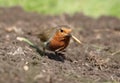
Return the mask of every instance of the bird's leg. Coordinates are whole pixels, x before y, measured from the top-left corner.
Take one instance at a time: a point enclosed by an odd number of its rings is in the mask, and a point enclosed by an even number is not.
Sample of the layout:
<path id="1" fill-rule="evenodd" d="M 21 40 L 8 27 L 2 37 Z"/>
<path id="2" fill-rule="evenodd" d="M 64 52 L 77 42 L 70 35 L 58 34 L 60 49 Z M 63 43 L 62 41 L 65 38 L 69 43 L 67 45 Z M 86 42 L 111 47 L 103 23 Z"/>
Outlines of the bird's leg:
<path id="1" fill-rule="evenodd" d="M 63 49 L 65 48 L 63 47 L 60 48 L 56 50 L 55 49 L 55 54 L 58 55 L 60 53 L 57 53 Z"/>
<path id="2" fill-rule="evenodd" d="M 58 51 L 55 51 L 55 55 L 58 55 Z"/>
<path id="3" fill-rule="evenodd" d="M 63 55 L 65 54 L 59 53 L 61 51 L 55 51 L 55 55 L 62 61 L 65 61 L 63 60 L 67 58 Z"/>
<path id="4" fill-rule="evenodd" d="M 64 50 L 64 47 L 60 47 L 60 48 L 54 51 L 58 52 L 61 51 L 63 48 Z"/>

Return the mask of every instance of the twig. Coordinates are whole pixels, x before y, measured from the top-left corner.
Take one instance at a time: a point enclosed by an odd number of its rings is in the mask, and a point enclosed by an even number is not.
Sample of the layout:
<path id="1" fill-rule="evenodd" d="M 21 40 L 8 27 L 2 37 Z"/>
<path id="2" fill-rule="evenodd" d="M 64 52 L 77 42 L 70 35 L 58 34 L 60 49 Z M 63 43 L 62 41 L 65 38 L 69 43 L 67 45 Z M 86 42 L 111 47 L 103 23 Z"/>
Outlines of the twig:
<path id="1" fill-rule="evenodd" d="M 72 38 L 77 42 L 80 44 L 82 44 L 82 42 L 76 38 L 76 37 L 72 35 Z"/>
<path id="2" fill-rule="evenodd" d="M 113 53 L 112 52 L 112 56 L 117 54 L 120 53 L 120 50 L 117 51 Z"/>

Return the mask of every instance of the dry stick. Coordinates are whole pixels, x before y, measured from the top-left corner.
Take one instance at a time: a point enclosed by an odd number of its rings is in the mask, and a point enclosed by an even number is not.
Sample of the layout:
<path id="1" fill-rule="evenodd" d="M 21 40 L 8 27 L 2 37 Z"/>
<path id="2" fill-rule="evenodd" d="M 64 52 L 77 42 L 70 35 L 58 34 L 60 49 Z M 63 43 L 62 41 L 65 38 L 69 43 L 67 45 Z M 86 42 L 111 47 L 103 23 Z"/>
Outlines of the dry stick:
<path id="1" fill-rule="evenodd" d="M 117 51 L 113 53 L 112 52 L 112 56 L 117 54 L 120 53 L 120 50 Z"/>
<path id="2" fill-rule="evenodd" d="M 76 38 L 76 37 L 72 35 L 72 38 L 77 42 L 80 44 L 82 44 L 82 42 Z"/>

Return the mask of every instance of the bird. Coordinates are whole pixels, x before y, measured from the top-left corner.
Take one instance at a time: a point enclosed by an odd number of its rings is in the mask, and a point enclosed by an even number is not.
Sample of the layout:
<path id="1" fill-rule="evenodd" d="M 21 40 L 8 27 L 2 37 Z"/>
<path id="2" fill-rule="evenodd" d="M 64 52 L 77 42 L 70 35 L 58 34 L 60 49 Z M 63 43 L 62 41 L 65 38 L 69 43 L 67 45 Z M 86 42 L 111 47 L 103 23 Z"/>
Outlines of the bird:
<path id="1" fill-rule="evenodd" d="M 66 49 L 69 44 L 70 40 L 72 36 L 71 35 L 72 29 L 69 27 L 65 25 L 60 25 L 62 26 L 52 27 L 48 29 L 43 31 L 36 36 L 40 39 L 41 43 L 40 44 L 43 48 L 43 52 L 44 54 L 46 49 L 47 50 L 55 52 L 56 55 L 59 53 L 57 52 L 64 51 L 64 49 Z"/>
<path id="2" fill-rule="evenodd" d="M 65 25 L 59 25 L 59 26 L 47 28 L 48 29 L 41 29 L 41 31 L 39 32 L 35 32 L 37 33 L 33 35 L 36 35 L 40 40 L 40 45 L 43 49 L 43 55 L 45 55 L 45 52 L 46 50 L 53 51 L 57 56 L 59 51 L 60 52 L 61 52 L 65 50 L 69 44 L 72 37 L 72 39 L 73 39 L 80 44 L 82 44 L 82 42 L 75 37 L 72 33 L 72 30 L 69 26 Z M 17 37 L 17 40 L 26 42 L 27 43 L 31 46 L 34 47 L 39 48 L 35 46 L 37 45 L 35 45 L 30 41 L 27 39 L 23 37 Z"/>

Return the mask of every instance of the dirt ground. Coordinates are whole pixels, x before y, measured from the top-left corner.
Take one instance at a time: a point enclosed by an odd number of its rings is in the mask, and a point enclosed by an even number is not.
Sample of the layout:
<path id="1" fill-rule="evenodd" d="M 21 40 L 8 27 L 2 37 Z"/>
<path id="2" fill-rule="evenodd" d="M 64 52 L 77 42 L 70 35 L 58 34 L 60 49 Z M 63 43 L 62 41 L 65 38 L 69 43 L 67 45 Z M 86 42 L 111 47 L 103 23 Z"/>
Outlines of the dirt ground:
<path id="1" fill-rule="evenodd" d="M 114 17 L 102 16 L 98 19 L 94 19 L 85 15 L 81 13 L 77 13 L 73 15 L 69 15 L 65 14 L 58 16 L 53 16 L 41 15 L 34 12 L 33 13 L 27 12 L 25 12 L 22 8 L 18 7 L 12 7 L 10 8 L 0 8 L 0 83 L 104 83 L 108 82 L 113 83 L 119 83 L 120 81 L 120 26 L 120 19 Z M 70 25 L 73 30 L 73 34 L 79 39 L 83 42 L 82 46 L 72 40 L 67 48 L 65 53 L 61 56 L 57 56 L 53 53 L 51 52 L 47 52 L 46 56 L 41 56 L 41 54 L 34 48 L 30 47 L 27 43 L 23 42 L 17 40 L 16 37 L 23 37 L 27 38 L 35 44 L 39 46 L 39 39 L 33 34 L 36 32 L 40 31 L 44 28 L 49 28 L 53 26 L 57 26 L 58 25 Z"/>

